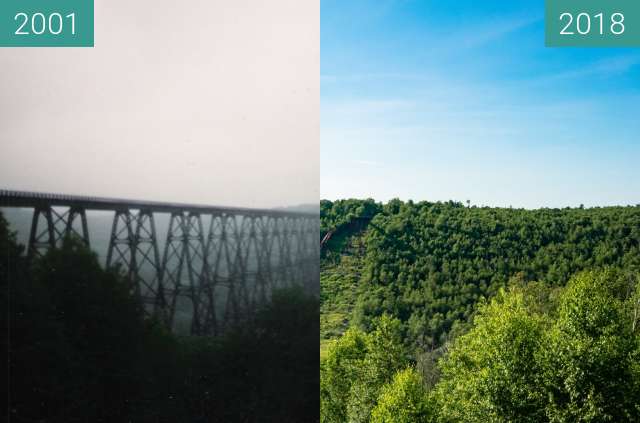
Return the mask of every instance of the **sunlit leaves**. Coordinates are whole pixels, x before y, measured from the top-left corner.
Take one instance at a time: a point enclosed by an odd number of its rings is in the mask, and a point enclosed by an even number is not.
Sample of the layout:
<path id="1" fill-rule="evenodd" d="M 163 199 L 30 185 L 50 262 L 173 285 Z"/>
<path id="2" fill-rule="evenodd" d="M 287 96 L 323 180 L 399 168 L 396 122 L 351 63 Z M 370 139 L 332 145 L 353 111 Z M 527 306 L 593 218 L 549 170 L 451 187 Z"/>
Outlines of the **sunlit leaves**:
<path id="1" fill-rule="evenodd" d="M 375 406 L 381 388 L 392 380 L 394 373 L 408 363 L 402 343 L 399 321 L 384 315 L 375 322 L 375 329 L 371 334 L 367 334 L 357 329 L 350 329 L 331 347 L 326 357 L 321 364 L 321 422 L 369 422 L 371 411 Z"/>
<path id="2" fill-rule="evenodd" d="M 372 410 L 371 419 L 371 423 L 425 423 L 429 422 L 432 414 L 431 405 L 420 374 L 419 375 L 414 368 L 410 367 L 396 373 L 391 382 L 383 387 L 378 398 L 376 407 Z"/>

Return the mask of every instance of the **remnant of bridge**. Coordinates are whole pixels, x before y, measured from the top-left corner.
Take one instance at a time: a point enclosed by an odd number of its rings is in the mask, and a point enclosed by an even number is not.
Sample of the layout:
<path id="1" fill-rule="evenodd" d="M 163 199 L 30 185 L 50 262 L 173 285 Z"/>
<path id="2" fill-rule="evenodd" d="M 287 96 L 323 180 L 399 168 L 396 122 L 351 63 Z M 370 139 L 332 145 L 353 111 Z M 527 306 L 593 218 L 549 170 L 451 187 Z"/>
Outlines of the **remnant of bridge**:
<path id="1" fill-rule="evenodd" d="M 333 229 L 326 232 L 322 238 L 320 245 L 322 251 L 329 242 L 332 237 L 337 233 L 345 231 L 361 231 L 365 229 L 371 220 L 372 220 L 373 216 L 357 216 L 352 218 L 347 222 Z"/>
<path id="2" fill-rule="evenodd" d="M 271 209 L 230 208 L 202 205 L 131 200 L 0 190 L 0 207 L 30 208 L 33 212 L 27 255 L 32 258 L 41 255 L 48 249 L 58 247 L 66 236 L 77 237 L 90 247 L 87 211 L 109 211 L 114 213 L 106 261 L 107 267 L 120 265 L 130 283 L 131 290 L 139 298 L 147 313 L 161 319 L 171 328 L 176 328 L 180 316 L 187 320 L 192 334 L 218 334 L 234 324 L 238 324 L 269 298 L 272 289 L 294 285 L 319 286 L 319 219 L 317 214 Z M 170 214 L 169 227 L 161 255 L 155 221 L 155 214 Z"/>

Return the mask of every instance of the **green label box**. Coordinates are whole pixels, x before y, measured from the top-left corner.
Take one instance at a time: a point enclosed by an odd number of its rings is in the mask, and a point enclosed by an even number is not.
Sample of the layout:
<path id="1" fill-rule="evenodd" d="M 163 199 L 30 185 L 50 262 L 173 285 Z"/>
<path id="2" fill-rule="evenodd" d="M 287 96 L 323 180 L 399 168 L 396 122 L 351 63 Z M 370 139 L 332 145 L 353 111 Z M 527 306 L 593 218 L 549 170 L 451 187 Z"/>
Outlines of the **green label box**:
<path id="1" fill-rule="evenodd" d="M 94 47 L 94 0 L 0 0 L 0 47 Z"/>
<path id="2" fill-rule="evenodd" d="M 640 47 L 640 0 L 546 0 L 545 21 L 545 46 L 550 47 Z"/>

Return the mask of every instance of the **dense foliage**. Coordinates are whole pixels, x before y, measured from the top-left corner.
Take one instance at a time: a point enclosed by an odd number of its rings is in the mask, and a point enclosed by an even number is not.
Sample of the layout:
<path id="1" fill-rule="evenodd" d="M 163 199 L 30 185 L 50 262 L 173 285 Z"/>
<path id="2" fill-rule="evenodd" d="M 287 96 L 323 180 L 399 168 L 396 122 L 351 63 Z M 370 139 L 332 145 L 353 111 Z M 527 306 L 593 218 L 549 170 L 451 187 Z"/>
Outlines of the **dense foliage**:
<path id="1" fill-rule="evenodd" d="M 442 421 L 526 421 L 537 422 L 640 421 L 640 375 L 636 361 L 640 352 L 640 332 L 634 330 L 633 314 L 638 305 L 635 296 L 639 287 L 637 278 L 630 285 L 625 277 L 610 269 L 605 271 L 583 273 L 575 277 L 559 297 L 557 309 L 550 313 L 540 313 L 536 302 L 540 301 L 540 296 L 533 297 L 525 291 L 516 289 L 508 294 L 499 294 L 489 305 L 482 307 L 473 329 L 456 341 L 450 353 L 443 361 L 442 381 L 436 388 L 434 398 L 438 405 Z"/>
<path id="2" fill-rule="evenodd" d="M 321 203 L 322 227 L 334 231 L 338 241 L 325 245 L 321 265 L 321 316 L 324 351 L 321 363 L 321 422 L 572 422 L 640 421 L 640 207 L 621 207 L 527 210 L 506 208 L 468 207 L 456 202 L 439 203 L 391 201 L 384 205 L 356 199 Z M 377 343 L 395 355 L 394 364 L 380 370 L 370 364 Z M 348 224 L 362 215 L 373 217 L 364 230 Z M 394 331 L 380 331 L 381 325 Z"/>
<path id="3" fill-rule="evenodd" d="M 374 321 L 375 330 L 369 334 L 352 328 L 331 347 L 321 365 L 321 422 L 434 422 L 442 423 L 465 422 L 640 422 L 640 332 L 638 317 L 640 311 L 640 279 L 636 276 L 631 279 L 622 272 L 607 268 L 603 270 L 580 273 L 564 289 L 552 288 L 542 284 L 516 285 L 501 291 L 490 301 L 481 304 L 471 329 L 453 342 L 438 363 L 442 374 L 431 390 L 419 372 L 408 364 L 398 332 L 400 322 L 387 316 Z M 376 368 L 369 357 L 377 352 L 377 347 L 395 356 L 394 365 L 387 363 L 383 369 Z M 394 337 L 379 329 L 380 324 L 393 329 Z"/>
<path id="4" fill-rule="evenodd" d="M 629 272 L 637 272 L 640 267 L 640 207 L 622 207 L 525 210 L 521 209 L 465 207 L 460 203 L 402 202 L 395 199 L 382 206 L 371 205 L 371 200 L 345 200 L 334 202 L 321 202 L 322 227 L 329 227 L 365 210 L 375 212 L 366 234 L 364 264 L 352 317 L 357 325 L 370 330 L 372 319 L 385 313 L 398 317 L 401 321 L 407 338 L 420 347 L 431 349 L 444 344 L 449 334 L 461 333 L 475 311 L 475 305 L 480 299 L 493 296 L 513 278 L 525 281 L 542 281 L 551 286 L 564 286 L 571 276 L 580 271 L 605 266 L 623 268 Z"/>
<path id="5" fill-rule="evenodd" d="M 8 355 L 9 416 L 11 421 L 66 422 L 204 422 L 213 421 L 236 422 L 293 422 L 318 420 L 318 301 L 295 288 L 276 292 L 271 302 L 262 309 L 252 323 L 221 338 L 195 337 L 176 337 L 154 322 L 143 318 L 140 306 L 130 295 L 124 278 L 115 270 L 101 270 L 95 255 L 78 242 L 70 239 L 59 249 L 49 251 L 44 258 L 28 265 L 21 255 L 22 250 L 0 214 L 0 294 L 2 298 L 1 317 Z"/>
<path id="6" fill-rule="evenodd" d="M 330 349 L 328 356 L 323 360 L 321 368 L 324 376 L 321 381 L 322 414 L 325 421 L 336 422 L 368 422 L 371 416 L 371 412 L 377 401 L 377 397 L 384 384 L 399 370 L 407 365 L 407 357 L 401 345 L 399 321 L 383 315 L 376 323 L 376 329 L 369 335 L 357 329 L 351 329 L 334 345 Z"/>
<path id="7" fill-rule="evenodd" d="M 381 208 L 380 204 L 376 203 L 372 198 L 365 200 L 340 200 L 333 202 L 326 200 L 321 200 L 320 205 L 321 227 L 321 235 L 331 230 L 334 230 L 348 223 L 353 219 L 357 217 L 366 217 L 373 216 L 379 212 Z"/>

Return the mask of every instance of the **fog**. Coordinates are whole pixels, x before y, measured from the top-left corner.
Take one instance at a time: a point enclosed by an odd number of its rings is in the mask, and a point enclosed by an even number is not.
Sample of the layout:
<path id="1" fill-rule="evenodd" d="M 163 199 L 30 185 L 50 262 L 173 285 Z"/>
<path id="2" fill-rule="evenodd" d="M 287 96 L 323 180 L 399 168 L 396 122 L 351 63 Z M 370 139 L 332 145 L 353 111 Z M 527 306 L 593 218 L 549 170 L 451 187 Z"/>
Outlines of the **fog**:
<path id="1" fill-rule="evenodd" d="M 95 0 L 95 48 L 2 48 L 0 56 L 0 188 L 248 207 L 272 207 L 319 202 L 319 3 L 294 0 L 226 0 L 181 2 L 153 1 Z"/>

